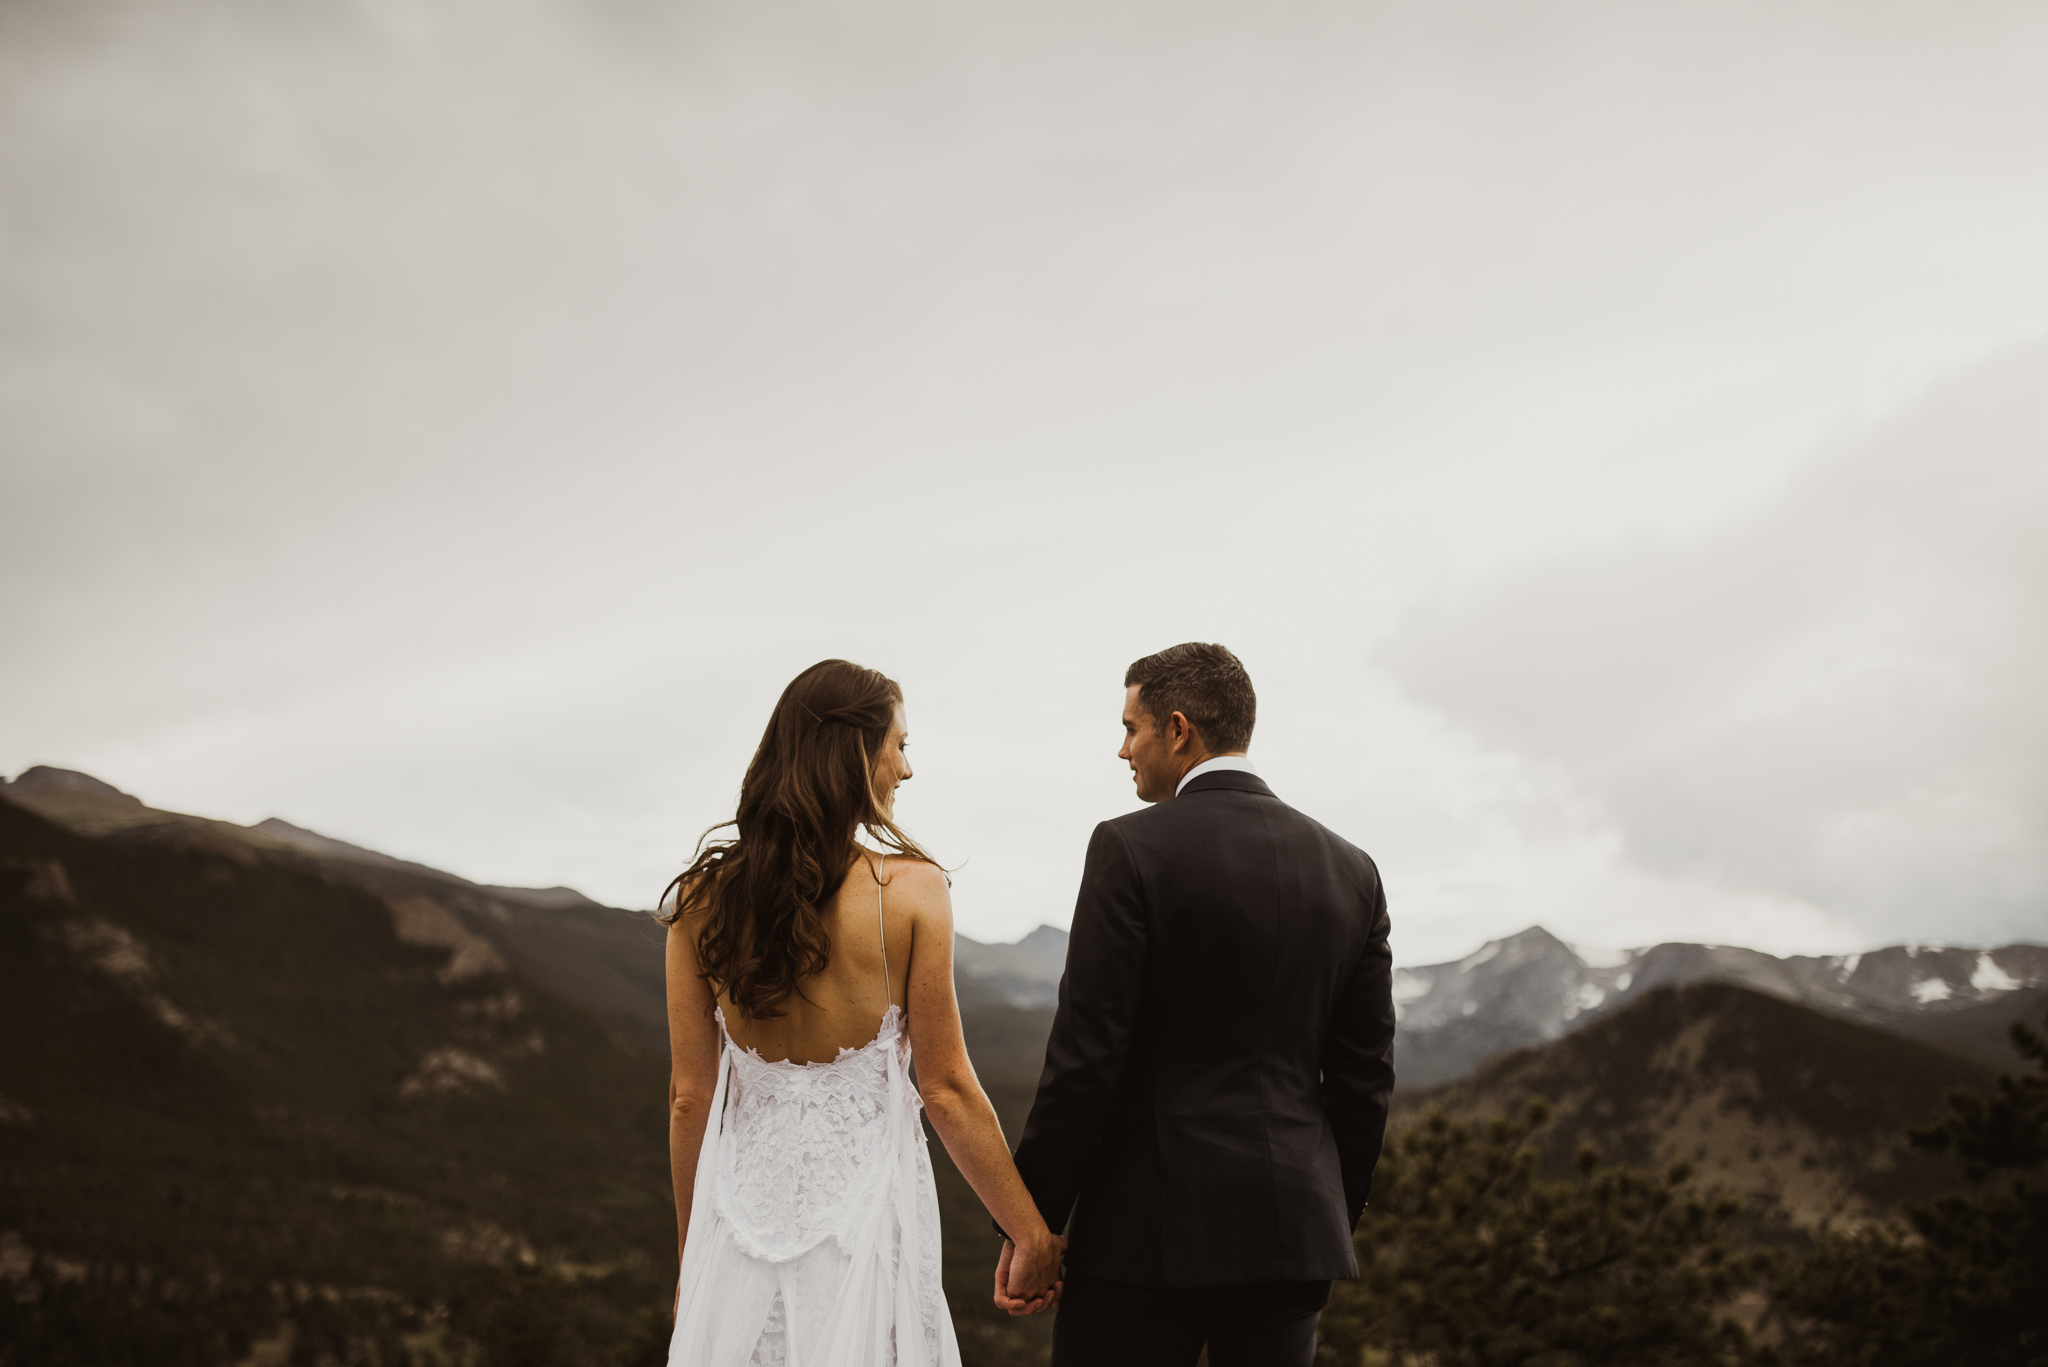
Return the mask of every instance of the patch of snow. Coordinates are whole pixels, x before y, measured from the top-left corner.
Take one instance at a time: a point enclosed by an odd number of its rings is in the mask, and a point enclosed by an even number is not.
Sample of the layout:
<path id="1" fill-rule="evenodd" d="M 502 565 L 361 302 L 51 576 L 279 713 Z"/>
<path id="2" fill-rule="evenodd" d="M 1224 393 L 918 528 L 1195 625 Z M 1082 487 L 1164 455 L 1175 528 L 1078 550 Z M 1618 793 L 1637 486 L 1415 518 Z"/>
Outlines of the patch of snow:
<path id="1" fill-rule="evenodd" d="M 1396 969 L 1392 978 L 1392 997 L 1397 1006 L 1413 1002 L 1429 994 L 1434 985 L 1431 977 L 1405 969 Z"/>
<path id="2" fill-rule="evenodd" d="M 1570 1014 L 1574 1016 L 1598 1006 L 1603 1002 L 1606 996 L 1605 990 L 1592 983 L 1580 984 L 1571 999 L 1572 1008 Z"/>
<path id="3" fill-rule="evenodd" d="M 1586 947 L 1574 944 L 1568 947 L 1585 967 L 1600 969 L 1620 967 L 1630 962 L 1639 951 L 1628 949 L 1603 949 Z"/>
<path id="4" fill-rule="evenodd" d="M 1461 1015 L 1470 1016 L 1476 1013 L 1478 1009 L 1478 1002 L 1475 1000 L 1468 1000 L 1462 1008 Z"/>
<path id="5" fill-rule="evenodd" d="M 1971 987 L 1981 993 L 1988 992 L 2002 993 L 2017 990 L 2025 984 L 2013 978 L 1995 963 L 1990 952 L 1981 952 L 1970 980 Z"/>
<path id="6" fill-rule="evenodd" d="M 1614 983 L 1614 989 L 1617 993 L 1626 992 L 1632 984 L 1633 978 L 1632 972 L 1625 971 L 1618 975 Z"/>
<path id="7" fill-rule="evenodd" d="M 1928 978 L 1914 985 L 1910 994 L 1922 1005 L 1949 999 L 1952 995 L 1952 989 L 1945 980 L 1938 978 Z"/>
<path id="8" fill-rule="evenodd" d="M 1860 952 L 1845 956 L 1841 956 L 1835 959 L 1839 979 L 1845 982 L 1855 974 L 1863 956 Z"/>
<path id="9" fill-rule="evenodd" d="M 1502 946 L 1501 942 L 1495 941 L 1487 944 L 1470 956 L 1459 962 L 1458 966 L 1462 971 L 1475 968 L 1488 962 L 1499 954 Z"/>

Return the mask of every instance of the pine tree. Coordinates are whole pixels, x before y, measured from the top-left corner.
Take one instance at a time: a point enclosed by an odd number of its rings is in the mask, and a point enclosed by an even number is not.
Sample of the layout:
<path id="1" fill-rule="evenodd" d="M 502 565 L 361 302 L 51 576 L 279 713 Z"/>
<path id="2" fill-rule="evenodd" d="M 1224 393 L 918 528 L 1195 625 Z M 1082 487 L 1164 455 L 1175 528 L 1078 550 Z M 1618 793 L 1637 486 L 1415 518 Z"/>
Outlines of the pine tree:
<path id="1" fill-rule="evenodd" d="M 1958 1155 L 1971 1182 L 1984 1183 L 1995 1174 L 2012 1176 L 1980 1197 L 1953 1196 L 1907 1212 L 1907 1226 L 1824 1237 L 1808 1257 L 1788 1271 L 1777 1289 L 1775 1311 L 1783 1327 L 1782 1360 L 1797 1367 L 1954 1367 L 2048 1367 L 2048 1187 L 2030 1176 L 2048 1156 L 2048 1040 L 2017 1021 L 2010 1032 L 2020 1055 L 2036 1065 L 2032 1074 L 2002 1074 L 1993 1095 L 1957 1091 L 1935 1123 L 1909 1136 L 1916 1147 Z"/>
<path id="2" fill-rule="evenodd" d="M 1577 1367 L 1717 1367 L 1740 1360 L 1748 1339 L 1724 1308 L 1762 1273 L 1761 1257 L 1731 1255 L 1720 1242 L 1721 1229 L 1739 1208 L 1733 1200 L 1693 1196 L 1688 1165 L 1677 1164 L 1661 1176 L 1606 1164 L 1590 1145 L 1579 1152 L 1576 1178 L 1558 1183 L 1540 1178 L 1530 1137 L 1549 1117 L 1541 1101 L 1475 1128 L 1436 1112 L 1389 1144 L 1356 1238 L 1361 1274 L 1357 1282 L 1338 1284 L 1323 1319 L 1320 1352 L 1325 1363 L 1393 1367 L 1502 1367 L 1539 1362 Z"/>

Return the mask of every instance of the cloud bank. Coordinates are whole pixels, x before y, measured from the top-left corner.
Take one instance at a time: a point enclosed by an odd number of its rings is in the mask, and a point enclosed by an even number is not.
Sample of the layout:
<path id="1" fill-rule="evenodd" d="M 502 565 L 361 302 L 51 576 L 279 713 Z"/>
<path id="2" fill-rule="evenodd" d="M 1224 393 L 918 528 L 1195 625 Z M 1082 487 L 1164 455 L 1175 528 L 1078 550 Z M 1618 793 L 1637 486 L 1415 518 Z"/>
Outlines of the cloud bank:
<path id="1" fill-rule="evenodd" d="M 2042 935 L 2048 921 L 2048 534 L 2048 343 L 2013 350 L 1938 386 L 1893 419 L 1832 445 L 1754 513 L 1687 545 L 1636 545 L 1502 574 L 1424 604 L 1378 652 L 1408 692 L 1494 744 L 1559 768 L 1623 835 L 1628 858 L 1654 870 L 1740 889 L 1782 894 L 1852 916 L 1872 940 L 1941 936 L 1965 942 Z"/>
<path id="2" fill-rule="evenodd" d="M 83 767 L 159 805 L 251 822 L 273 816 L 495 883 L 569 884 L 624 905 L 647 905 L 731 798 L 771 701 L 794 672 L 832 653 L 883 666 L 910 691 L 919 768 L 904 813 L 959 874 L 959 925 L 984 940 L 1067 920 L 1089 828 L 1134 802 L 1116 751 L 1123 665 L 1176 639 L 1226 640 L 1250 663 L 1262 697 L 1256 755 L 1282 795 L 1369 849 L 1387 871 L 1404 961 L 1440 962 L 1537 920 L 1584 944 L 1727 936 L 1770 949 L 1848 950 L 1893 932 L 1732 884 L 1807 885 L 1762 867 L 1751 809 L 1714 833 L 1621 792 L 1630 765 L 1553 730 L 1562 711 L 1470 729 L 1405 697 L 1369 660 L 1431 588 L 1648 537 L 1698 538 L 1757 504 L 1847 415 L 1893 408 L 1935 374 L 2048 330 L 2048 9 L 2033 0 L 1956 0 L 1941 6 L 1550 0 L 1008 3 L 576 0 L 13 0 L 0 14 L 0 768 Z M 1666 695 L 1614 689 L 1658 719 Z M 1848 751 L 1856 718 L 1821 712 Z M 1687 679 L 1718 664 L 1674 647 Z M 1908 933 L 1940 934 L 1945 899 Z M 1957 668 L 2005 667 L 1974 647 Z"/>

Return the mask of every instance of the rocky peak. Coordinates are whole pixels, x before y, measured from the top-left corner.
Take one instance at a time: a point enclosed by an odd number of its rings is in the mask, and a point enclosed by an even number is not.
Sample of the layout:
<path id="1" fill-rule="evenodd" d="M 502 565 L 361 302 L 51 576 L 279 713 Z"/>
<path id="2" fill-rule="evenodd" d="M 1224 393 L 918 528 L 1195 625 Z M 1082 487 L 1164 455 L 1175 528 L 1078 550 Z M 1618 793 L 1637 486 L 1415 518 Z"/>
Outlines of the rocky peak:
<path id="1" fill-rule="evenodd" d="M 0 777 L 0 789 L 9 798 L 23 800 L 30 806 L 36 798 L 70 796 L 116 801 L 138 807 L 142 806 L 141 800 L 86 773 L 44 765 L 27 768 L 12 781 Z"/>
<path id="2" fill-rule="evenodd" d="M 379 852 L 355 845 L 302 828 L 276 817 L 270 817 L 258 823 L 250 829 L 277 842 L 310 854 L 387 866 L 408 867 L 405 862 Z"/>
<path id="3" fill-rule="evenodd" d="M 1924 945 L 1896 946 L 1856 955 L 1782 958 L 1737 946 L 1667 943 L 1638 949 L 1600 950 L 1568 945 L 1538 926 L 1488 944 L 1457 962 L 1397 969 L 1393 980 L 1399 1033 L 1397 1064 L 1404 1087 L 1431 1087 L 1462 1077 L 1486 1058 L 1555 1040 L 1655 988 L 1712 982 L 1738 985 L 1836 1016 L 1955 1046 L 1963 1039 L 1938 1019 L 1987 1009 L 1999 1017 L 1990 1033 L 1997 1036 L 2011 1003 L 2048 982 L 2048 949 L 2024 944 L 1986 950 Z"/>

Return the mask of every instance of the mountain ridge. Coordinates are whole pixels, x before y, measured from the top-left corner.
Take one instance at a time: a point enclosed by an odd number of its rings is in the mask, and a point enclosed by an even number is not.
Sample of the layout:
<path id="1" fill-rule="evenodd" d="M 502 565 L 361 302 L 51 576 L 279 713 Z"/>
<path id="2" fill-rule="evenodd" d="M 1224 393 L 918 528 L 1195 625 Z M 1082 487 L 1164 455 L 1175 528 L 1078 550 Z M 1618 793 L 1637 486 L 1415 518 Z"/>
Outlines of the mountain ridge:
<path id="1" fill-rule="evenodd" d="M 524 972 L 441 899 L 332 877 L 321 864 L 175 823 L 82 835 L 14 800 L 0 802 L 0 1024 L 11 1043 L 0 1055 L 0 1238 L 11 1252 L 0 1276 L 14 1315 L 4 1335 L 43 1335 L 15 1361 L 365 1361 L 360 1343 L 378 1342 L 378 1361 L 458 1362 L 506 1336 L 515 1320 L 570 1361 L 656 1339 L 673 1228 L 663 1136 L 666 1055 Z"/>
<path id="2" fill-rule="evenodd" d="M 82 1296 L 79 1323 L 126 1315 L 147 1296 L 186 1297 L 163 1324 L 200 1322 L 224 1335 L 212 1360 L 250 1361 L 256 1337 L 286 1355 L 347 1357 L 341 1335 L 399 1334 L 415 1362 L 462 1361 L 471 1344 L 577 1343 L 554 1360 L 657 1361 L 665 1317 L 660 1268 L 673 1254 L 661 1128 L 666 1042 L 659 924 L 564 889 L 495 889 L 275 821 L 248 827 L 158 811 L 90 776 L 45 770 L 0 787 L 0 1024 L 18 1044 L 0 1057 L 0 1280 L 40 1277 L 38 1296 Z M 1924 1167 L 1889 1179 L 1883 1126 L 1909 1121 L 1936 1088 L 1982 1078 L 1965 1060 L 1742 988 L 1694 985 L 1629 991 L 1578 1012 L 1565 1036 L 1495 1058 L 1452 1088 L 1424 1092 L 1405 1057 L 1396 1124 L 1435 1103 L 1481 1115 L 1539 1090 L 1558 1103 L 1557 1145 L 1591 1137 L 1631 1161 L 1651 1161 L 1708 1120 L 1718 1176 L 1807 1220 L 1860 1219 L 1946 1177 Z M 963 1027 L 977 1071 L 1011 1135 L 1031 1106 L 1067 944 L 1066 932 L 1043 926 L 1013 945 L 956 944 Z M 1035 1361 L 1050 1325 L 1012 1322 L 987 1307 L 986 1214 L 936 1144 L 946 1283 L 970 1365 Z M 1540 932 L 1407 994 L 1408 1019 L 1470 1021 L 1455 995 L 1521 964 L 1538 1008 L 1574 990 L 1543 967 L 1561 948 L 1580 972 L 1616 974 Z M 1830 1075 L 1876 1079 L 1863 1111 L 1822 1106 Z M 1976 969 L 1913 951 L 1902 989 Z M 1776 1070 L 1766 1045 L 1804 1039 L 1812 1077 Z M 2005 991 L 1943 1010 L 1947 1019 L 2018 998 Z M 299 1300 L 275 1287 L 326 1288 Z"/>
<path id="3" fill-rule="evenodd" d="M 337 876 L 393 897 L 425 896 L 440 903 L 499 953 L 567 989 L 572 998 L 616 1017 L 646 1042 L 666 1044 L 666 1011 L 659 956 L 646 961 L 640 952 L 659 941 L 660 929 L 646 913 L 608 907 L 569 887 L 531 888 L 475 883 L 452 873 L 339 840 L 275 817 L 247 826 L 150 807 L 138 798 L 81 771 L 35 765 L 11 782 L 0 777 L 0 796 L 82 835 L 164 839 L 308 858 Z M 1064 963 L 1066 932 L 1043 925 L 1014 944 L 991 944 L 957 935 L 955 959 L 964 1005 L 1001 1005 L 1030 1011 L 1053 1006 Z M 584 953 L 596 953 L 611 966 L 597 981 L 584 981 L 563 967 L 564 935 L 578 936 Z M 577 918 L 564 925 L 560 913 Z"/>
<path id="4" fill-rule="evenodd" d="M 1655 987 L 1727 981 L 1929 1044 L 1992 1067 L 2003 1062 L 2005 1024 L 2048 1005 L 2048 947 L 2022 943 L 1981 949 L 1910 943 L 1849 955 L 1779 957 L 1741 947 L 1673 942 L 1611 952 L 1570 945 L 1538 925 L 1453 961 L 1395 969 L 1396 1062 L 1402 1088 L 1425 1089 L 1447 1085 L 1508 1052 L 1566 1037 Z M 492 886 L 320 834 L 273 816 L 250 827 L 157 809 L 87 773 L 39 765 L 0 785 L 0 795 L 82 835 L 184 841 L 219 849 L 301 858 L 404 907 L 423 897 L 500 955 L 648 1045 L 666 1045 L 665 997 L 658 956 L 648 956 L 663 932 L 646 914 L 606 907 L 573 889 Z M 955 936 L 955 978 L 963 1010 L 991 1009 L 990 1019 L 1036 1020 L 1055 1005 L 1069 935 L 1043 924 L 1012 945 Z M 1000 1048 L 1019 1056 L 1044 1043 L 1003 1038 Z"/>
<path id="5" fill-rule="evenodd" d="M 1911 1150 L 1903 1131 L 1930 1119 L 1953 1087 L 1986 1088 L 1993 1071 L 1930 1045 L 1729 982 L 1657 986 L 1569 1035 L 1492 1059 L 1458 1083 L 1397 1096 L 1393 1126 L 1411 1125 L 1435 1107 L 1468 1122 L 1516 1111 L 1534 1097 L 1550 1102 L 1552 1117 L 1538 1136 L 1542 1165 L 1551 1176 L 1566 1176 L 1581 1144 L 1592 1143 L 1609 1159 L 1658 1171 L 1679 1160 L 1693 1164 L 1703 1180 L 1808 1227 L 1830 1222 L 1865 1223 L 1909 1200 L 1923 1200 L 1956 1186 L 1962 1176 L 1955 1163 Z"/>
<path id="6" fill-rule="evenodd" d="M 661 1101 L 668 1062 L 660 924 L 563 889 L 494 889 L 274 822 L 248 827 L 158 811 L 90 777 L 47 770 L 0 787 L 0 1029 L 34 1045 L 0 1053 L 0 1278 L 65 1323 L 114 1325 L 144 1362 L 195 1360 L 193 1343 L 210 1342 L 205 1361 L 294 1360 L 355 1360 L 364 1338 L 390 1342 L 380 1360 L 456 1364 L 503 1349 L 511 1360 L 658 1362 L 667 1313 L 657 1274 L 674 1252 Z M 987 1214 L 936 1144 L 947 1284 L 970 1367 L 1030 1360 L 1050 1325 L 1013 1322 L 987 1305 Z M 968 974 L 961 997 L 968 1048 L 1005 1123 L 1015 1134 L 1036 1082 L 1051 1011 L 1016 1005 Z M 963 943 L 1039 986 L 1057 975 L 1040 936 L 1024 948 Z M 77 1360 L 115 1361 L 96 1347 Z"/>
<path id="7" fill-rule="evenodd" d="M 2014 1016 L 2036 1014 L 2048 995 L 2048 948 L 2022 943 L 1987 949 L 1911 944 L 1840 956 L 1776 956 L 1740 947 L 1673 942 L 1620 951 L 1581 951 L 1538 926 L 1486 944 L 1460 961 L 1396 969 L 1394 987 L 1398 1025 L 1396 1065 L 1405 1086 L 1437 1087 L 1466 1076 L 1491 1057 L 1565 1037 L 1653 989 L 1712 981 L 1733 983 L 1843 1019 L 1871 1025 L 1996 1067 L 2006 1056 L 2004 1028 Z"/>

